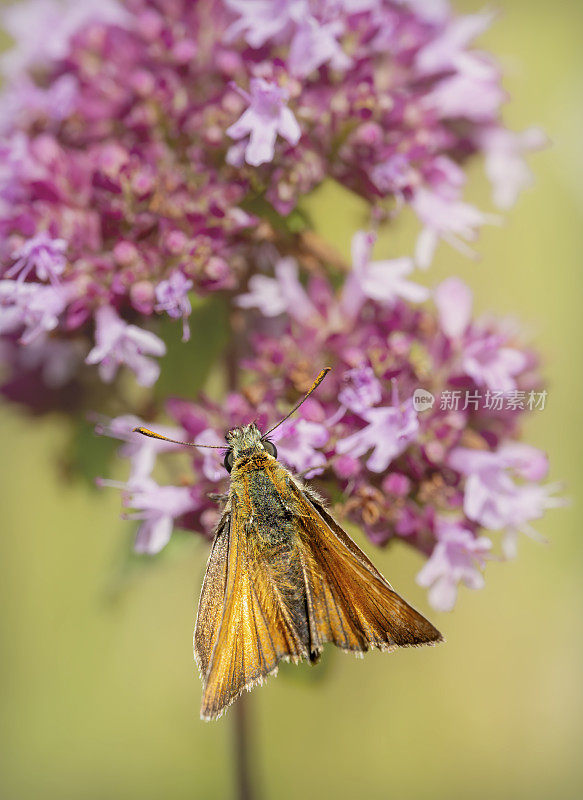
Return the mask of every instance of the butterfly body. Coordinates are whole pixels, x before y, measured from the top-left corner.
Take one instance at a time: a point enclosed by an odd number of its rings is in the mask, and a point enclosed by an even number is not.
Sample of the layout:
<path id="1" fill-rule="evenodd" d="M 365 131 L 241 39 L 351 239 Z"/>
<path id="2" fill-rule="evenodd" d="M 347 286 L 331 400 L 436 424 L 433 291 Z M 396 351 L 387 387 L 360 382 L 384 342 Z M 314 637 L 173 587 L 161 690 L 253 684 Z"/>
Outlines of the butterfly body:
<path id="1" fill-rule="evenodd" d="M 252 424 L 228 432 L 225 464 L 231 473 L 231 486 L 214 541 L 202 589 L 194 637 L 194 651 L 203 682 L 202 718 L 215 719 L 242 693 L 275 672 L 281 660 L 317 662 L 326 641 L 359 655 L 374 647 L 387 651 L 399 646 L 433 644 L 441 640 L 441 635 L 428 621 L 401 598 L 358 547 L 327 512 L 320 498 L 278 462 L 274 445 Z"/>

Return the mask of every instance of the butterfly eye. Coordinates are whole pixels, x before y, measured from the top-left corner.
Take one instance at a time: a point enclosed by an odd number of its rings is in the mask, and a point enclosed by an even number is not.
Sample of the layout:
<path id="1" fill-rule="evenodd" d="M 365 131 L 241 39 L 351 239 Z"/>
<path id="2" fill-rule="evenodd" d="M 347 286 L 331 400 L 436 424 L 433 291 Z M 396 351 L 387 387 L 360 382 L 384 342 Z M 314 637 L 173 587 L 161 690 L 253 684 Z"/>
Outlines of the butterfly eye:
<path id="1" fill-rule="evenodd" d="M 228 450 L 225 454 L 223 464 L 228 473 L 230 473 L 232 469 L 233 463 L 233 454 L 232 450 Z"/>
<path id="2" fill-rule="evenodd" d="M 277 458 L 277 450 L 275 446 L 272 441 L 265 439 L 267 440 L 263 440 L 263 444 L 265 451 L 275 458 Z"/>

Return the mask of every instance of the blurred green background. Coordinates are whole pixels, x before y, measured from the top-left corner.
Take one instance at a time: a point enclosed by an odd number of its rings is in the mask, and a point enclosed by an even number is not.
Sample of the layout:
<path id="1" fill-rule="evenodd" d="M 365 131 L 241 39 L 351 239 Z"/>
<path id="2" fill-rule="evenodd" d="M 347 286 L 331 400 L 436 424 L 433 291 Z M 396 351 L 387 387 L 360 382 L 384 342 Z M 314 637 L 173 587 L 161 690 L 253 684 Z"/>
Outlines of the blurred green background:
<path id="1" fill-rule="evenodd" d="M 573 505 L 550 513 L 537 527 L 550 541 L 545 547 L 523 537 L 517 562 L 487 565 L 486 589 L 473 593 L 462 590 L 454 613 L 429 615 L 447 636 L 447 644 L 433 650 L 410 650 L 387 656 L 373 652 L 363 662 L 328 650 L 319 669 L 289 668 L 252 696 L 263 797 L 281 799 L 305 796 L 392 798 L 580 798 L 583 794 L 583 637 L 582 542 L 578 493 L 581 477 L 581 336 L 583 193 L 583 92 L 582 5 L 578 2 L 498 0 L 501 16 L 481 42 L 501 58 L 512 100 L 506 111 L 508 124 L 518 130 L 532 123 L 543 125 L 554 146 L 531 160 L 537 180 L 502 226 L 485 230 L 478 244 L 481 260 L 474 264 L 442 244 L 429 284 L 448 274 L 462 275 L 475 290 L 477 309 L 519 315 L 543 354 L 550 391 L 546 410 L 533 414 L 526 431 L 528 440 L 550 452 L 553 479 L 563 480 Z M 33 423 L 6 406 L 0 410 L 1 611 L 0 795 L 7 800 L 34 798 L 136 800 L 228 797 L 232 790 L 231 713 L 214 725 L 198 721 L 200 682 L 192 661 L 191 635 L 207 549 L 202 541 L 184 536 L 160 561 L 123 571 L 119 563 L 131 537 L 130 524 L 119 521 L 119 496 L 59 481 L 53 462 L 67 435 L 64 425 L 52 419 Z M 321 231 L 347 253 L 351 233 L 361 224 L 363 208 L 352 198 L 327 185 L 309 202 Z M 372 556 L 397 589 L 427 614 L 430 610 L 423 591 L 413 581 L 422 559 L 401 545 Z M 384 236 L 375 254 L 392 255 L 410 246 L 408 226 Z M 468 197 L 490 209 L 488 188 L 476 166 Z M 482 7 L 470 1 L 453 4 L 467 11 Z"/>

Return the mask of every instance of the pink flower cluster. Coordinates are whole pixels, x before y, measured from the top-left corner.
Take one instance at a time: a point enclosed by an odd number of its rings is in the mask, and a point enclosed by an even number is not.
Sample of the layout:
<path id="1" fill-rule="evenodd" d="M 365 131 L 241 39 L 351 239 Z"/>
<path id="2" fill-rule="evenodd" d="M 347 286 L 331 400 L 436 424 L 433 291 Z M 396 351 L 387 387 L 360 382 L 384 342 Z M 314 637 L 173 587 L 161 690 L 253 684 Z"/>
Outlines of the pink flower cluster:
<path id="1" fill-rule="evenodd" d="M 204 444 L 220 443 L 226 429 L 255 419 L 266 427 L 307 387 L 318 369 L 330 364 L 334 369 L 315 396 L 274 434 L 281 459 L 296 471 L 314 476 L 338 513 L 360 525 L 377 545 L 399 537 L 430 557 L 419 576 L 436 608 L 452 608 L 459 583 L 478 588 L 492 541 L 482 531 L 504 531 L 503 554 L 513 554 L 517 532 L 533 533 L 531 522 L 557 501 L 542 481 L 548 468 L 544 454 L 518 441 L 519 407 L 415 408 L 416 388 L 438 395 L 463 389 L 490 392 L 534 391 L 539 385 L 535 359 L 507 325 L 472 318 L 469 288 L 453 277 L 431 291 L 411 278 L 415 267 L 428 267 L 440 239 L 468 253 L 481 225 L 496 219 L 464 201 L 466 161 L 481 154 L 497 206 L 507 209 L 532 178 L 522 155 L 545 144 L 539 130 L 512 133 L 501 124 L 500 109 L 505 99 L 498 65 L 472 44 L 491 22 L 490 12 L 456 17 L 446 0 L 268 0 L 28 0 L 3 11 L 3 27 L 15 38 L 15 47 L 0 57 L 5 79 L 0 100 L 0 348 L 4 395 L 38 412 L 53 407 L 75 416 L 82 396 L 102 412 L 100 389 L 128 369 L 145 388 L 155 385 L 166 348 L 157 323 L 163 315 L 182 322 L 182 339 L 189 340 L 193 296 L 222 291 L 247 326 L 237 341 L 243 390 L 229 394 L 221 406 L 205 398 L 167 401 L 174 424 L 162 433 Z M 129 517 L 140 520 L 136 549 L 159 552 L 178 526 L 211 536 L 217 513 L 211 497 L 226 476 L 216 451 L 193 448 L 188 474 L 158 482 L 157 457 L 176 446 L 139 438 L 130 430 L 143 421 L 128 414 L 101 425 L 102 432 L 121 439 L 132 470 L 121 488 Z M 420 228 L 414 258 L 372 261 L 373 233 L 355 235 L 351 269 L 339 291 L 333 290 L 321 252 L 312 254 L 313 271 L 306 288 L 299 279 L 298 262 L 310 226 L 302 210 L 303 197 L 330 177 L 366 200 L 375 227 L 393 219 L 407 205 L 417 216 Z"/>
<path id="2" fill-rule="evenodd" d="M 30 0 L 6 9 L 3 24 L 15 39 L 15 47 L 1 57 L 6 79 L 3 93 L 0 161 L 0 345 L 11 374 L 4 393 L 21 398 L 14 386 L 28 382 L 42 391 L 62 388 L 72 375 L 87 383 L 84 361 L 106 382 L 114 380 L 121 365 L 130 368 L 142 385 L 152 385 L 159 371 L 155 361 L 166 349 L 154 330 L 144 331 L 162 313 L 184 321 L 183 338 L 188 339 L 189 293 L 237 289 L 255 269 L 259 240 L 290 236 L 287 216 L 313 188 L 330 176 L 367 199 L 378 220 L 389 218 L 405 205 L 411 206 L 422 223 L 416 262 L 427 265 L 439 237 L 461 247 L 489 217 L 462 200 L 465 161 L 482 152 L 498 204 L 507 207 L 531 177 L 521 155 L 543 143 L 537 130 L 515 135 L 501 126 L 499 111 L 505 98 L 497 65 L 471 44 L 491 21 L 488 13 L 457 18 L 446 1 L 421 3 L 410 0 L 171 0 L 83 1 Z M 51 371 L 50 386 L 35 364 L 50 359 L 56 343 L 71 369 Z"/>
<path id="3" fill-rule="evenodd" d="M 317 370 L 329 364 L 334 368 L 315 395 L 305 402 L 300 411 L 272 434 L 280 459 L 295 471 L 312 476 L 339 516 L 356 522 L 377 546 L 399 537 L 429 557 L 417 580 L 429 589 L 430 603 L 443 610 L 453 607 L 459 582 L 476 589 L 484 582 L 481 571 L 493 543 L 482 531 L 503 531 L 502 554 L 513 556 L 518 532 L 534 534 L 532 524 L 547 508 L 560 502 L 553 496 L 556 486 L 542 484 L 548 468 L 545 454 L 517 440 L 520 419 L 526 411 L 495 406 L 442 409 L 439 404 L 417 412 L 412 396 L 420 387 L 436 396 L 452 390 L 531 391 L 541 386 L 534 354 L 522 346 L 508 326 L 493 320 L 472 320 L 472 294 L 460 280 L 452 277 L 430 291 L 407 278 L 414 265 L 406 259 L 371 261 L 374 236 L 361 231 L 353 240 L 353 270 L 338 294 L 324 276 L 311 276 L 306 289 L 299 281 L 294 259 L 281 259 L 273 266 L 274 277 L 255 275 L 248 292 L 239 298 L 249 324 L 251 347 L 241 361 L 243 392 L 230 394 L 221 407 L 203 398 L 196 403 L 172 399 L 166 409 L 177 424 L 170 435 L 203 444 L 219 444 L 226 429 L 254 420 L 265 431 L 310 384 Z M 150 479 L 156 453 L 170 447 L 130 432 L 137 420 L 116 419 L 107 431 L 127 441 L 123 451 L 132 461 L 131 477 L 124 488 L 125 502 L 145 519 L 138 535 L 138 548 L 155 551 L 170 537 L 171 523 L 210 535 L 217 516 L 209 495 L 227 485 L 221 451 L 193 449 L 191 490 L 155 486 Z"/>

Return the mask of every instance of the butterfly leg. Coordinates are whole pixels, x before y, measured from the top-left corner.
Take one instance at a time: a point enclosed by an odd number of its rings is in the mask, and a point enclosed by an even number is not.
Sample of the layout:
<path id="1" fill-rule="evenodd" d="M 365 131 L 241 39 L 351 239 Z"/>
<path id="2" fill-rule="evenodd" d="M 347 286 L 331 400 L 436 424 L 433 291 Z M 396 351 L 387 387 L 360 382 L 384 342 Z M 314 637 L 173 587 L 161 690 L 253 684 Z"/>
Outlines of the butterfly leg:
<path id="1" fill-rule="evenodd" d="M 228 493 L 216 493 L 212 492 L 207 494 L 208 498 L 219 505 L 224 505 L 227 501 L 229 497 Z"/>

